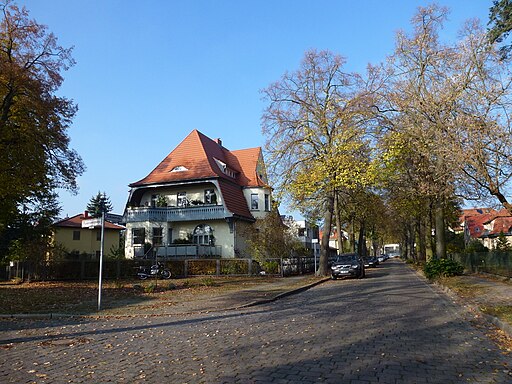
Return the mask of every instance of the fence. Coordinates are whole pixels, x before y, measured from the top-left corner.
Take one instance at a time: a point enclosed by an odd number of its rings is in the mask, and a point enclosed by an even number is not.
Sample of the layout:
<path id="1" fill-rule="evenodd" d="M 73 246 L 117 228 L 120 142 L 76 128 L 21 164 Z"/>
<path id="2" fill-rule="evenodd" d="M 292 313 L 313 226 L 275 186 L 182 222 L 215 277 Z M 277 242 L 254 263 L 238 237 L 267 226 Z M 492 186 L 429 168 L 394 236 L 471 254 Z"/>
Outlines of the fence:
<path id="1" fill-rule="evenodd" d="M 247 276 L 259 274 L 287 276 L 314 273 L 314 260 L 311 256 L 286 259 L 270 259 L 261 264 L 251 259 L 196 259 L 174 260 L 158 260 L 170 269 L 173 276 L 182 277 L 208 275 L 213 276 Z M 24 280 L 90 280 L 98 278 L 99 260 L 67 260 L 45 263 L 35 263 L 21 262 L 6 266 L 0 274 L 0 278 L 7 279 L 20 278 Z M 125 259 L 123 260 L 104 260 L 103 265 L 102 278 L 107 279 L 127 279 L 134 278 L 139 267 L 152 265 L 155 260 L 141 259 Z"/>
<path id="2" fill-rule="evenodd" d="M 497 275 L 512 278 L 512 252 L 495 252 L 478 252 L 463 254 L 454 254 L 450 255 L 450 258 L 457 261 L 463 265 L 466 271 L 473 273 L 483 272 Z"/>

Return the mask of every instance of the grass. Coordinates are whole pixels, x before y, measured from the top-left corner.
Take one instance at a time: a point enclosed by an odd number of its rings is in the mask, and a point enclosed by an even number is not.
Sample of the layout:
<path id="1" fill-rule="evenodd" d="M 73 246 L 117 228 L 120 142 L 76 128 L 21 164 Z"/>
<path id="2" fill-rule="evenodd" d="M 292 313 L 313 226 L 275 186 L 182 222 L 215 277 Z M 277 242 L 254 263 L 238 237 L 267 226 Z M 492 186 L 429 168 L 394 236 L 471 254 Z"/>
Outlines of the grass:
<path id="1" fill-rule="evenodd" d="M 249 287 L 265 282 L 277 280 L 283 278 L 255 276 L 257 277 L 195 277 L 183 279 L 161 280 L 128 280 L 104 281 L 102 285 L 102 309 L 112 309 L 121 310 L 125 307 L 142 304 L 146 307 L 162 305 L 172 305 L 182 301 L 190 300 L 196 295 L 213 295 L 237 289 Z M 89 314 L 97 311 L 98 285 L 97 281 L 75 282 L 63 281 L 65 282 L 42 282 L 20 283 L 6 282 L 0 283 L 0 313 L 5 314 L 25 313 L 29 314 L 40 313 L 58 313 Z"/>
<path id="2" fill-rule="evenodd" d="M 512 325 L 512 305 L 508 305 L 504 306 L 498 305 L 499 306 L 485 307 L 487 306 L 481 307 L 482 312 L 483 312 L 496 317 L 503 321 L 508 323 L 508 324 Z"/>
<path id="3" fill-rule="evenodd" d="M 474 298 L 486 292 L 487 290 L 486 288 L 478 285 L 469 283 L 460 276 L 456 276 L 452 277 L 440 277 L 436 279 L 438 283 L 450 289 L 459 295 L 464 298 Z"/>

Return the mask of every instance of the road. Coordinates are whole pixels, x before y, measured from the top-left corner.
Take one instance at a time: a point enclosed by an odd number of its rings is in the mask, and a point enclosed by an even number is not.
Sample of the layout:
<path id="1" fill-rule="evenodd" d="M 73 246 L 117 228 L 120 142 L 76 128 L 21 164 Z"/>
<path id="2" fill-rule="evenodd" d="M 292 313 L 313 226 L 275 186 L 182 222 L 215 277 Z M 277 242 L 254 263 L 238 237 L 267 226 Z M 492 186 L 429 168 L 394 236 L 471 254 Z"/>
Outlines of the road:
<path id="1" fill-rule="evenodd" d="M 400 262 L 388 261 L 376 269 L 368 271 L 366 279 L 329 281 L 302 293 L 284 298 L 272 303 L 241 310 L 190 316 L 116 318 L 100 319 L 16 320 L 0 321 L 0 383 L 107 383 L 344 383 L 354 384 L 373 383 L 512 383 L 512 356 L 503 354 L 481 329 L 474 326 L 460 308 L 436 291 Z"/>

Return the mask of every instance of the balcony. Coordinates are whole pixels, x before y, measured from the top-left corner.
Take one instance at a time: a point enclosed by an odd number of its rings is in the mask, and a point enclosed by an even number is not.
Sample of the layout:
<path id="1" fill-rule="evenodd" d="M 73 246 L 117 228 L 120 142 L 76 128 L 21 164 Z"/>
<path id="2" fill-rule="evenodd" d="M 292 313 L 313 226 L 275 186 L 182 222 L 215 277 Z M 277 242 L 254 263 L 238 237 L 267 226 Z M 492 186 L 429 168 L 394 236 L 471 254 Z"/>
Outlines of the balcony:
<path id="1" fill-rule="evenodd" d="M 225 209 L 223 205 L 213 205 L 211 206 L 175 207 L 157 207 L 153 208 L 143 207 L 129 208 L 126 210 L 124 218 L 126 223 L 143 222 L 149 221 L 164 222 L 194 221 L 199 220 L 209 220 L 222 219 L 231 216 Z"/>

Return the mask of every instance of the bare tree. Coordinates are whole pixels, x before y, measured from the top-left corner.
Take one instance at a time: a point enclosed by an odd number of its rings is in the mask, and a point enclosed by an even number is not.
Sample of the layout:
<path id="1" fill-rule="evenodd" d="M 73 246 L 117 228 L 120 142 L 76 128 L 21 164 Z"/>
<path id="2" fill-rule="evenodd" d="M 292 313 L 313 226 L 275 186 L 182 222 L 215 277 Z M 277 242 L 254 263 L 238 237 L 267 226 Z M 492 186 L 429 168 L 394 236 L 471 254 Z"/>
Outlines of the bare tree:
<path id="1" fill-rule="evenodd" d="M 307 51 L 298 71 L 284 74 L 282 78 L 262 91 L 269 104 L 263 115 L 263 131 L 267 138 L 266 146 L 269 156 L 269 172 L 276 182 L 277 189 L 299 203 L 313 198 L 324 213 L 324 224 L 319 265 L 319 275 L 328 275 L 328 261 L 329 239 L 334 206 L 335 189 L 341 186 L 350 188 L 367 182 L 369 145 L 366 130 L 367 110 L 365 104 L 364 84 L 360 75 L 342 71 L 345 61 L 342 57 L 327 51 Z"/>

